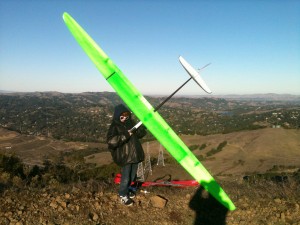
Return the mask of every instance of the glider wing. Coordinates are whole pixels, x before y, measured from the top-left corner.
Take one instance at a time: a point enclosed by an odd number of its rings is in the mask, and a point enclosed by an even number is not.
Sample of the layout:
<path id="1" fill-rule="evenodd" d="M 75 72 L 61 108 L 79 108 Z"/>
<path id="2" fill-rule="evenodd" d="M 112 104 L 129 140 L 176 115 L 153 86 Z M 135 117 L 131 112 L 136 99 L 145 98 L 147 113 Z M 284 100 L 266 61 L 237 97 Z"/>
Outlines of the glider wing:
<path id="1" fill-rule="evenodd" d="M 159 180 L 155 181 L 150 181 L 138 182 L 142 184 L 140 185 L 144 187 L 151 186 L 164 186 L 181 187 L 181 188 L 186 187 L 199 186 L 199 183 L 195 180 L 172 180 L 168 181 L 162 180 Z M 117 174 L 115 178 L 114 179 L 114 183 L 116 184 L 120 184 L 121 180 L 121 174 Z M 132 186 L 137 185 L 139 185 L 133 182 L 131 184 Z"/>

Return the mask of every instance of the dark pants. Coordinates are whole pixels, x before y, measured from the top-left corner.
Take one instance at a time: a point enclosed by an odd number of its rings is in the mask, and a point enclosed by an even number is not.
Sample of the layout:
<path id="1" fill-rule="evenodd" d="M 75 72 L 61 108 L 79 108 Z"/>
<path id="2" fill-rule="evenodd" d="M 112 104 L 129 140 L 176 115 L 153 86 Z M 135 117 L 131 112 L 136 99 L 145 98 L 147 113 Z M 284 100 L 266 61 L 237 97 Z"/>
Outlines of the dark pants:
<path id="1" fill-rule="evenodd" d="M 132 164 L 128 164 L 122 167 L 121 170 L 121 180 L 120 184 L 119 193 L 120 196 L 124 196 L 128 195 L 129 189 L 129 187 L 133 180 L 134 182 L 136 177 L 138 167 L 138 163 L 134 163 Z"/>

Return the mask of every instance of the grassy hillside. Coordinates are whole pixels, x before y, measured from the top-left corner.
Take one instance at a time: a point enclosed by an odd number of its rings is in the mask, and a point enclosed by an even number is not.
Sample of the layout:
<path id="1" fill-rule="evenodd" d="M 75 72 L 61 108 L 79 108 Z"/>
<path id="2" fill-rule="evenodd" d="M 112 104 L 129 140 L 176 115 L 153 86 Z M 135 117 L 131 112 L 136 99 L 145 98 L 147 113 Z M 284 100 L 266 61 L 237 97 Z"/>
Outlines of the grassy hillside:
<path id="1" fill-rule="evenodd" d="M 181 137 L 188 147 L 193 147 L 193 152 L 210 172 L 215 175 L 245 175 L 255 173 L 263 173 L 271 170 L 292 171 L 300 167 L 300 130 L 286 129 L 267 128 L 258 130 L 237 132 L 226 134 L 220 134 L 203 136 L 199 135 L 182 135 Z M 15 132 L 9 131 L 4 129 L 0 129 L 0 152 L 9 152 L 21 157 L 24 162 L 31 165 L 41 165 L 45 159 L 54 159 L 58 157 L 64 157 L 66 158 L 73 154 L 78 158 L 82 157 L 81 162 L 93 164 L 100 166 L 112 163 L 112 160 L 106 144 L 96 143 L 66 142 L 60 141 L 50 138 L 21 135 Z M 166 173 L 171 170 L 176 177 L 190 178 L 189 176 L 168 153 L 165 149 L 164 154 L 167 166 L 163 169 L 160 169 L 161 174 Z M 155 161 L 158 157 L 160 145 L 157 141 L 151 141 L 149 142 L 144 142 L 143 146 L 146 153 L 149 152 L 153 161 L 153 172 L 156 173 L 155 168 Z M 65 152 L 70 152 L 67 157 Z M 224 146 L 221 146 L 222 142 Z"/>

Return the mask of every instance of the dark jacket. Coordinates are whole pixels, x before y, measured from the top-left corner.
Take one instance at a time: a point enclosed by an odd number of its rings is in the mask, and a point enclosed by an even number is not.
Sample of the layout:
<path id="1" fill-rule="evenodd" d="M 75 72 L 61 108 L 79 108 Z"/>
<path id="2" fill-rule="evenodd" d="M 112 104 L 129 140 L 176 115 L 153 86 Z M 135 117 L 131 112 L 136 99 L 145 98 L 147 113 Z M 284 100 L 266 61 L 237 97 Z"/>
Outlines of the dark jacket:
<path id="1" fill-rule="evenodd" d="M 117 165 L 122 166 L 131 163 L 138 163 L 144 160 L 144 152 L 141 144 L 139 140 L 138 140 L 146 135 L 146 131 L 144 126 L 142 126 L 138 129 L 137 129 L 135 133 L 130 136 L 128 131 L 135 125 L 131 118 L 131 117 L 123 123 L 120 120 L 120 115 L 124 112 L 131 112 L 123 105 L 121 104 L 115 107 L 115 109 L 112 124 L 111 124 L 107 134 L 107 139 L 108 147 L 111 153 L 113 160 Z"/>

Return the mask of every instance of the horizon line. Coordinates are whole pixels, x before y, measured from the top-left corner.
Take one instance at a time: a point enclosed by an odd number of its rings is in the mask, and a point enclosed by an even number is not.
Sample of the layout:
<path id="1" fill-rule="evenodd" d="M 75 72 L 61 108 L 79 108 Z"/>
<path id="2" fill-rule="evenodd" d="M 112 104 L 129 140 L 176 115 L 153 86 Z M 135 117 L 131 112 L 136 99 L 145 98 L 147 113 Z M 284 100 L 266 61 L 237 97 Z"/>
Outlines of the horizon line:
<path id="1" fill-rule="evenodd" d="M 238 94 L 230 93 L 232 94 L 213 94 L 215 93 L 209 94 L 178 94 L 173 97 L 184 96 L 202 96 L 206 97 L 215 96 L 244 96 L 263 95 L 280 95 L 299 96 L 300 98 L 300 92 L 299 94 L 281 93 L 268 92 L 264 93 L 258 93 Z M 15 94 L 21 93 L 19 94 L 26 93 L 53 93 L 70 94 L 74 94 L 93 93 L 117 93 L 113 91 L 90 91 L 76 92 L 72 92 L 52 91 L 14 91 L 0 90 L 0 94 L 12 94 L 17 93 Z M 156 97 L 163 96 L 168 96 L 168 94 L 146 94 L 148 93 L 142 95 L 149 96 L 158 96 Z"/>

